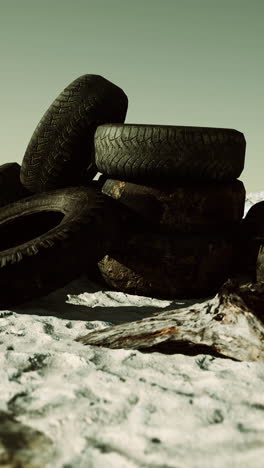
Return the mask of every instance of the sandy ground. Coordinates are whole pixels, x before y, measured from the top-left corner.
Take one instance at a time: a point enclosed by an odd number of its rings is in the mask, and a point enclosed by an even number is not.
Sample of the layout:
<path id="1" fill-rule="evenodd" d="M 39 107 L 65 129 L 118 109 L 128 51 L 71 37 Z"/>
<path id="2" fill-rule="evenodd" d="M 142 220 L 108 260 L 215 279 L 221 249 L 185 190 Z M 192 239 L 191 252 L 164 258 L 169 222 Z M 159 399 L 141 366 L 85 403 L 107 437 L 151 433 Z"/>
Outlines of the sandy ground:
<path id="1" fill-rule="evenodd" d="M 190 306 L 194 303 L 204 303 L 208 298 L 201 301 L 175 301 L 134 296 L 108 290 L 90 281 L 84 276 L 46 297 L 9 311 L 0 311 L 0 412 L 13 415 L 21 425 L 19 435 L 22 439 L 26 426 L 38 431 L 45 436 L 46 450 L 34 445 L 26 456 L 20 446 L 15 447 L 15 452 L 23 467 L 72 468 L 132 468 L 136 467 L 161 468 L 242 468 L 263 467 L 264 449 L 264 363 L 240 362 L 205 355 L 187 356 L 180 354 L 168 355 L 120 349 L 114 350 L 92 346 L 84 346 L 73 339 L 93 330 L 144 318 L 154 312 Z M 245 213 L 254 202 L 264 198 L 264 191 L 252 198 L 248 195 Z M 8 444 L 0 442 L 0 466 L 8 466 L 1 461 L 6 456 Z M 28 457 L 30 465 L 23 462 Z"/>

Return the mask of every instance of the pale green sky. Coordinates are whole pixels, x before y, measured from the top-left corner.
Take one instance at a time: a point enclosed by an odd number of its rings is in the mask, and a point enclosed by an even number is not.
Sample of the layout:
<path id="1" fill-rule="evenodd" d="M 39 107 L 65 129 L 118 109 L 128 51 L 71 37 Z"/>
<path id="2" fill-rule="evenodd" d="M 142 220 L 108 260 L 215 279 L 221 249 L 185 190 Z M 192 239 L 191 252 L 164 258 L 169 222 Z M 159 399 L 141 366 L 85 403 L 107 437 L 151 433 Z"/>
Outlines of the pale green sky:
<path id="1" fill-rule="evenodd" d="M 264 0 L 48 0 L 0 0 L 0 106 L 1 164 L 11 161 L 21 162 L 28 143 L 38 122 L 55 97 L 72 81 L 79 76 L 86 73 L 99 74 L 121 87 L 128 96 L 129 102 L 126 123 L 145 123 L 233 128 L 244 132 L 247 143 L 245 168 L 240 178 L 244 183 L 247 192 L 264 190 L 263 130 L 264 126 L 264 55 Z"/>

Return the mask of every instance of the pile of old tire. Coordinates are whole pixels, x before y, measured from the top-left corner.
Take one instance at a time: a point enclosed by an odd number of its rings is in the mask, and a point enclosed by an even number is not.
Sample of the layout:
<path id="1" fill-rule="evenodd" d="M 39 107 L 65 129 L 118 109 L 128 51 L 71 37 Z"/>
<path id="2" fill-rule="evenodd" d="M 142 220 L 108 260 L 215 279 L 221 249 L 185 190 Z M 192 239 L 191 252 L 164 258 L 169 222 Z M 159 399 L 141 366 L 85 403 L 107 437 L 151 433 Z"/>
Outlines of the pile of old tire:
<path id="1" fill-rule="evenodd" d="M 197 127 L 113 123 L 106 123 L 97 127 L 95 134 L 95 161 L 98 169 L 107 179 L 102 188 L 102 192 L 124 208 L 123 228 L 115 243 L 104 258 L 97 264 L 102 278 L 112 288 L 133 294 L 171 298 L 197 298 L 215 294 L 223 282 L 232 274 L 237 238 L 243 216 L 245 200 L 245 189 L 243 183 L 237 180 L 243 170 L 246 144 L 244 136 L 241 132 L 232 129 Z"/>
<path id="2" fill-rule="evenodd" d="M 106 122 L 124 122 L 128 104 L 127 96 L 119 87 L 99 75 L 84 75 L 71 82 L 54 101 L 41 119 L 34 132 L 24 155 L 21 167 L 15 164 L 0 171 L 0 193 L 2 182 L 3 192 L 0 198 L 0 307 L 4 308 L 36 298 L 64 285 L 81 274 L 85 273 L 105 255 L 113 239 L 117 234 L 118 224 L 115 220 L 115 208 L 109 198 L 104 195 L 92 180 L 97 171 L 94 159 L 94 134 L 97 126 Z M 3 180 L 9 169 L 9 184 Z"/>

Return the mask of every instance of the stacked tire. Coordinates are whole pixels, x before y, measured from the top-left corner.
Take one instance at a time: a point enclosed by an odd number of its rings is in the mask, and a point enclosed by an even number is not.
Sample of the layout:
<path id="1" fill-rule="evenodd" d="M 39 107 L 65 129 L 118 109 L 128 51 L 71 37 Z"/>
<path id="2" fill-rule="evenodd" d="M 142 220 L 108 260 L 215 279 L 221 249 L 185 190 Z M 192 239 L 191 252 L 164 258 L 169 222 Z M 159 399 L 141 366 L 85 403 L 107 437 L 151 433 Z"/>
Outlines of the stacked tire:
<path id="1" fill-rule="evenodd" d="M 107 122 L 124 122 L 128 104 L 127 96 L 119 87 L 99 75 L 84 75 L 71 82 L 54 101 L 40 120 L 31 138 L 23 158 L 21 167 L 15 164 L 0 171 L 0 189 L 2 182 L 3 190 L 0 213 L 0 308 L 15 305 L 40 296 L 62 286 L 83 273 L 89 272 L 105 254 L 108 246 L 116 235 L 117 226 L 110 200 L 104 196 L 92 180 L 97 171 L 94 159 L 94 134 L 98 125 Z M 9 172 L 9 188 L 4 177 Z"/>
<path id="2" fill-rule="evenodd" d="M 244 167 L 245 141 L 243 134 L 235 130 L 195 127 L 124 124 L 128 105 L 128 98 L 121 88 L 99 75 L 83 75 L 68 85 L 51 104 L 34 131 L 24 155 L 21 168 L 15 163 L 0 170 L 4 195 L 0 201 L 0 304 L 1 308 L 35 298 L 62 286 L 82 273 L 95 274 L 94 266 L 98 265 L 100 274 L 110 286 L 125 292 L 164 297 L 200 297 L 214 293 L 231 272 L 237 230 L 243 216 L 245 196 L 244 186 L 238 179 Z M 97 183 L 93 179 L 98 170 L 103 174 Z M 5 180 L 9 172 L 10 186 Z"/>
<path id="3" fill-rule="evenodd" d="M 123 211 L 123 227 L 116 243 L 104 258 L 98 264 L 102 277 L 109 286 L 130 293 L 149 296 L 189 298 L 206 296 L 216 293 L 218 289 L 233 271 L 236 245 L 244 210 L 245 190 L 243 183 L 238 179 L 244 168 L 246 142 L 243 133 L 230 129 L 198 127 L 106 123 L 97 127 L 95 134 L 95 160 L 97 168 L 107 179 L 102 188 L 102 193 L 116 201 Z"/>

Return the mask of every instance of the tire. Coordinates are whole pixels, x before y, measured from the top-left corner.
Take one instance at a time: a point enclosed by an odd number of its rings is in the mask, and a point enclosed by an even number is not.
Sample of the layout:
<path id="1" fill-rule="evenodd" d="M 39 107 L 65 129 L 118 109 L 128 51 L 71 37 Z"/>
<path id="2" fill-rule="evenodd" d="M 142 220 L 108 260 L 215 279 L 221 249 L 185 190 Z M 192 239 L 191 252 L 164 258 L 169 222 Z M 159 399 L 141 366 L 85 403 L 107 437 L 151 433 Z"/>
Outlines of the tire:
<path id="1" fill-rule="evenodd" d="M 245 217 L 242 222 L 243 230 L 244 234 L 253 237 L 259 237 L 264 239 L 264 201 L 260 201 L 260 202 L 254 204 L 248 211 Z"/>
<path id="2" fill-rule="evenodd" d="M 95 159 L 98 170 L 112 178 L 145 184 L 151 183 L 170 182 L 208 182 L 212 181 L 229 182 L 239 177 L 244 167 L 246 141 L 243 134 L 233 129 L 177 126 L 132 124 L 118 124 L 112 123 L 98 126 L 95 133 Z"/>
<path id="3" fill-rule="evenodd" d="M 236 258 L 235 263 L 236 267 L 236 271 L 245 274 L 250 275 L 251 279 L 253 282 L 257 281 L 257 262 L 260 263 L 258 256 L 260 248 L 263 244 L 264 238 L 264 201 L 256 203 L 250 208 L 245 217 L 241 221 L 238 240 L 236 247 Z"/>
<path id="4" fill-rule="evenodd" d="M 104 280 L 108 286 L 126 293 L 156 297 L 173 298 L 188 298 L 203 297 L 216 294 L 219 288 L 229 276 L 232 270 L 233 251 L 234 241 L 232 237 L 217 235 L 194 235 L 190 234 L 174 235 L 142 233 L 128 236 L 120 246 L 119 250 L 111 251 L 98 263 L 98 267 Z"/>
<path id="5" fill-rule="evenodd" d="M 88 74 L 79 77 L 63 90 L 59 96 L 55 99 L 41 119 L 34 132 L 28 145 L 22 162 L 21 173 L 21 183 L 32 192 L 40 192 L 68 186 L 80 185 L 85 171 L 89 166 L 91 180 L 97 171 L 94 160 L 94 134 L 97 126 L 105 122 L 124 122 L 127 110 L 128 100 L 126 95 L 120 88 L 101 76 Z"/>
<path id="6" fill-rule="evenodd" d="M 81 274 L 89 271 L 89 266 L 103 258 L 111 243 L 111 239 L 116 236 L 115 220 L 109 210 L 108 201 L 101 193 L 90 187 L 72 187 L 35 195 L 6 206 L 0 210 L 0 291 L 1 289 L 0 304 L 2 308 L 11 305 L 18 304 L 45 294 L 64 285 Z"/>
<path id="7" fill-rule="evenodd" d="M 144 186 L 123 181 L 111 179 L 107 179 L 102 188 L 102 193 L 112 198 L 132 211 L 136 213 L 146 221 L 152 224 L 154 229 L 158 228 L 163 232 L 214 232 L 225 231 L 234 227 L 241 221 L 244 213 L 245 193 L 245 189 L 243 183 L 237 180 L 229 183 L 213 183 L 201 184 L 164 186 L 156 187 Z"/>
<path id="8" fill-rule="evenodd" d="M 27 197 L 31 195 L 29 191 L 24 188 L 20 181 L 20 170 L 21 168 L 19 164 L 15 162 L 7 163 L 0 166 L 0 205 L 1 207 L 23 198 Z"/>

